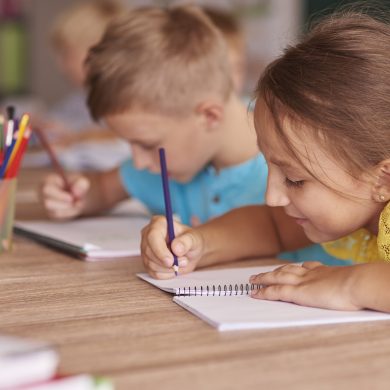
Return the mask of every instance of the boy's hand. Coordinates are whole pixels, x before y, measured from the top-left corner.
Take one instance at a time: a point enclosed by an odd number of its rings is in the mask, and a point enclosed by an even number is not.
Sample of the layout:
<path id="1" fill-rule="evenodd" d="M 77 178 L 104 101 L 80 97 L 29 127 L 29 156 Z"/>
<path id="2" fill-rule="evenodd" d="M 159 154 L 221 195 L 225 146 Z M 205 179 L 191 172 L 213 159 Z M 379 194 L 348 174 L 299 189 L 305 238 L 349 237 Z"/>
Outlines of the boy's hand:
<path id="1" fill-rule="evenodd" d="M 142 232 L 141 251 L 142 258 L 147 271 L 151 276 L 157 279 L 166 279 L 173 278 L 175 275 L 173 268 L 173 256 L 167 245 L 167 225 L 166 218 L 162 216 L 157 216 L 152 218 L 150 224 L 145 227 Z M 174 222 L 174 228 L 176 237 L 172 244 L 172 250 L 178 258 L 179 266 L 179 274 L 183 274 L 188 273 L 194 270 L 202 256 L 204 249 L 204 244 L 201 234 L 197 231 L 175 221 Z"/>
<path id="2" fill-rule="evenodd" d="M 70 219 L 80 215 L 86 203 L 86 196 L 90 187 L 90 182 L 86 177 L 79 175 L 69 175 L 69 180 L 72 192 L 71 194 L 65 189 L 66 187 L 62 177 L 56 174 L 50 174 L 45 180 L 41 189 L 41 198 L 49 217 L 55 219 Z"/>
<path id="3" fill-rule="evenodd" d="M 352 266 L 338 267 L 331 267 L 325 266 L 318 262 L 305 262 L 302 266 L 291 264 L 280 267 L 271 272 L 255 275 L 250 278 L 250 283 L 259 284 L 266 286 L 258 290 L 254 290 L 252 294 L 253 298 L 269 300 L 277 300 L 295 303 L 300 305 L 340 310 L 357 310 L 363 308 L 353 302 L 353 291 L 352 284 L 356 267 Z"/>

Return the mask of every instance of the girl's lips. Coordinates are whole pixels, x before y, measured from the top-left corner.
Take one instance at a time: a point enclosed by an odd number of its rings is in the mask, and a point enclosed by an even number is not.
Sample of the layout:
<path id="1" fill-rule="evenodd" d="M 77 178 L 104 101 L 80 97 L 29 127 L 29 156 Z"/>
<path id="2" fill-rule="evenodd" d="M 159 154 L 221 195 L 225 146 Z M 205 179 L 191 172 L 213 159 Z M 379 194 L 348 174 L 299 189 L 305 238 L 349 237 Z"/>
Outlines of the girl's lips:
<path id="1" fill-rule="evenodd" d="M 293 215 L 288 213 L 287 211 L 286 213 L 287 215 L 293 219 L 296 223 L 301 225 L 302 224 L 308 221 L 308 219 L 306 218 L 301 217 L 297 217 Z"/>
<path id="2" fill-rule="evenodd" d="M 307 222 L 307 219 L 303 218 L 296 218 L 294 217 L 295 222 L 300 225 L 305 224 L 303 223 Z"/>

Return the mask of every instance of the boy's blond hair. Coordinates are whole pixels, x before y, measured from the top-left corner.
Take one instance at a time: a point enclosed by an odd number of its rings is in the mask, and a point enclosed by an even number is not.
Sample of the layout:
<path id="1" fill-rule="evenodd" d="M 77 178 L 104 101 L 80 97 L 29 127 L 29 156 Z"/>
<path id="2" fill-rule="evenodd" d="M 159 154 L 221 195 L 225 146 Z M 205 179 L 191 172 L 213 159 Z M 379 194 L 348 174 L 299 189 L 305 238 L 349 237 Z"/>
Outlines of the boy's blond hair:
<path id="1" fill-rule="evenodd" d="M 211 20 L 217 28 L 221 31 L 227 42 L 229 46 L 242 56 L 245 56 L 245 35 L 241 25 L 238 20 L 233 13 L 227 12 L 218 8 L 204 7 L 203 10 L 205 13 Z"/>
<path id="2" fill-rule="evenodd" d="M 87 50 L 98 42 L 101 38 L 107 26 L 112 19 L 122 13 L 126 9 L 117 0 L 91 0 L 80 4 L 76 4 L 62 13 L 54 22 L 51 33 L 51 41 L 55 49 L 61 50 L 69 46 L 82 48 Z"/>
<path id="3" fill-rule="evenodd" d="M 107 115 L 119 113 L 135 108 L 143 109 L 165 114 L 182 115 L 189 114 L 205 97 L 216 96 L 226 101 L 230 95 L 232 87 L 226 44 L 221 34 L 205 14 L 198 7 L 186 5 L 169 8 L 146 7 L 133 10 L 111 23 L 99 44 L 92 48 L 87 59 L 87 76 L 88 104 L 93 118 L 99 119 Z"/>

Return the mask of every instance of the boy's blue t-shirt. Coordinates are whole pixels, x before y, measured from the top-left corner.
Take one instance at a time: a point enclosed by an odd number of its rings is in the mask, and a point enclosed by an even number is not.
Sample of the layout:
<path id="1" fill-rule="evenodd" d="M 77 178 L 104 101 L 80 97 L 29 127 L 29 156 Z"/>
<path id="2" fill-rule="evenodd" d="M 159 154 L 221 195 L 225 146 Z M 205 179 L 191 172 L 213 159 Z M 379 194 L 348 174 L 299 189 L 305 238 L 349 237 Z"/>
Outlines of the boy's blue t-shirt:
<path id="1" fill-rule="evenodd" d="M 182 223 L 189 225 L 192 217 L 196 216 L 203 223 L 212 218 L 225 213 L 230 210 L 241 206 L 261 203 L 264 199 L 268 169 L 264 157 L 259 154 L 254 158 L 241 164 L 225 168 L 217 172 L 212 166 L 207 166 L 190 181 L 185 183 L 170 180 L 170 190 L 173 212 L 180 217 Z M 144 203 L 152 214 L 165 214 L 164 200 L 162 186 L 161 176 L 144 170 L 137 170 L 134 166 L 132 160 L 128 159 L 122 165 L 120 169 L 120 175 L 125 188 L 130 195 Z"/>
<path id="2" fill-rule="evenodd" d="M 268 170 L 266 162 L 262 154 L 258 154 L 257 156 L 243 163 L 216 171 L 212 166 L 207 166 L 190 181 L 185 183 L 181 183 L 170 179 L 170 190 L 173 212 L 178 215 L 183 223 L 189 225 L 192 217 L 197 217 L 202 223 L 212 218 L 223 214 L 235 208 L 248 205 L 264 204 Z M 125 189 L 133 197 L 141 201 L 149 210 L 153 214 L 164 214 L 165 210 L 161 176 L 145 170 L 138 170 L 134 167 L 132 159 L 128 159 L 120 166 L 120 176 Z M 346 260 L 340 261 L 327 254 L 319 244 L 300 250 L 283 254 L 279 257 L 295 261 L 317 260 L 329 264 L 346 264 Z"/>

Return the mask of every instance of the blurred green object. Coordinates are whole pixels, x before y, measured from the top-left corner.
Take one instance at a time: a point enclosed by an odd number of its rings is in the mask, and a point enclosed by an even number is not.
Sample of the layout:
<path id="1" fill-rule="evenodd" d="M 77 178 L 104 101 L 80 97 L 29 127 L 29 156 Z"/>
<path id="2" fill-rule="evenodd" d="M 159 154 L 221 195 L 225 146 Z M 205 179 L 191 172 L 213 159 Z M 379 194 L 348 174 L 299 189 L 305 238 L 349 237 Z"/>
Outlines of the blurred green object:
<path id="1" fill-rule="evenodd" d="M 17 20 L 2 20 L 0 23 L 0 95 L 4 96 L 5 95 L 23 92 L 26 90 L 27 76 L 27 71 L 26 66 L 27 56 L 26 49 L 27 51 L 26 33 L 23 25 Z"/>
<path id="2" fill-rule="evenodd" d="M 114 386 L 111 380 L 101 377 L 96 377 L 94 378 L 95 382 L 95 390 L 114 390 Z"/>

